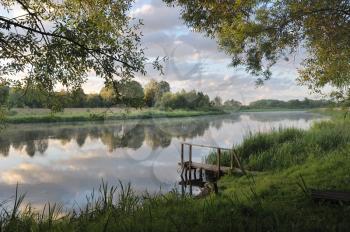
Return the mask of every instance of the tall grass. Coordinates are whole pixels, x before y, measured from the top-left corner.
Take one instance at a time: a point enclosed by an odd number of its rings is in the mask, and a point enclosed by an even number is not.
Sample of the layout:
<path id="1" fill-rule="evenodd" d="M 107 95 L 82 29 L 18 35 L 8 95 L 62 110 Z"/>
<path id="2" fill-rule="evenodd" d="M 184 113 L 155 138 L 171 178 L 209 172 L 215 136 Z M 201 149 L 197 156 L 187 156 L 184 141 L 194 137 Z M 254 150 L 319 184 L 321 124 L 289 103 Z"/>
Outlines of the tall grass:
<path id="1" fill-rule="evenodd" d="M 261 171 L 276 170 L 288 168 L 303 163 L 308 159 L 316 158 L 320 158 L 332 151 L 340 149 L 350 143 L 350 120 L 339 120 L 335 121 L 326 121 L 315 123 L 309 130 L 305 130 L 293 128 L 277 129 L 272 132 L 251 134 L 244 139 L 243 143 L 234 148 L 245 167 L 252 170 Z M 226 152 L 222 154 L 221 164 L 230 166 L 230 155 Z M 207 162 L 212 163 L 216 163 L 216 154 L 212 151 L 207 158 Z"/>
<path id="2" fill-rule="evenodd" d="M 212 195 L 204 199 L 196 200 L 187 196 L 180 196 L 176 190 L 164 195 L 152 195 L 146 194 L 136 195 L 130 186 L 121 184 L 113 186 L 103 182 L 98 190 L 87 197 L 87 204 L 79 209 L 64 213 L 58 204 L 48 204 L 41 212 L 33 210 L 30 206 L 22 207 L 24 197 L 20 195 L 14 200 L 12 210 L 2 210 L 0 217 L 0 231 L 116 231 L 209 231 L 290 231 L 291 227 L 295 231 L 330 231 L 334 229 L 338 231 L 345 231 L 350 226 L 349 215 L 345 213 L 346 207 L 327 205 L 329 204 L 319 205 L 315 204 L 295 185 L 294 197 L 299 197 L 300 203 L 291 197 L 288 202 L 268 199 L 267 196 L 281 195 L 278 191 L 274 193 L 259 190 L 259 182 L 252 177 L 241 177 L 241 184 L 245 184 L 241 195 L 233 194 L 222 194 L 218 196 Z M 277 190 L 271 188 L 272 192 Z"/>

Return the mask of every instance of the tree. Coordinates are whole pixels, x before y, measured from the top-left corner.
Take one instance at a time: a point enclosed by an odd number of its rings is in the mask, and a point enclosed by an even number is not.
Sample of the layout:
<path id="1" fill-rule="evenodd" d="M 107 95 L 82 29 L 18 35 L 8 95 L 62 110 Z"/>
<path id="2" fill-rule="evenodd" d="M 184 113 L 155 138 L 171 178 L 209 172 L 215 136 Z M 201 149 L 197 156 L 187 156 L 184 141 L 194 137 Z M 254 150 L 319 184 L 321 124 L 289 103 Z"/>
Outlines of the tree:
<path id="1" fill-rule="evenodd" d="M 8 100 L 9 107 L 24 107 L 23 94 L 22 89 L 15 87 L 11 88 L 10 87 L 10 91 L 9 95 Z"/>
<path id="2" fill-rule="evenodd" d="M 158 84 L 157 88 L 156 97 L 156 101 L 160 100 L 163 95 L 168 92 L 170 92 L 170 86 L 168 82 L 164 81 L 160 81 Z"/>
<path id="3" fill-rule="evenodd" d="M 71 107 L 84 107 L 86 102 L 86 94 L 85 94 L 83 89 L 81 88 L 79 88 L 75 90 L 70 94 L 71 98 Z"/>
<path id="4" fill-rule="evenodd" d="M 156 96 L 157 92 L 158 84 L 153 78 L 149 83 L 146 84 L 144 91 L 145 97 L 144 95 L 146 105 L 149 107 L 151 107 L 155 105 L 156 101 Z"/>
<path id="5" fill-rule="evenodd" d="M 127 106 L 136 107 L 140 107 L 144 106 L 144 92 L 142 87 L 141 84 L 136 81 L 126 81 L 119 84 L 119 97 L 115 97 L 118 95 L 113 87 L 114 86 L 109 85 L 101 89 L 100 94 L 101 97 L 105 102 L 107 106 L 111 106 L 115 104 L 124 104 Z"/>
<path id="6" fill-rule="evenodd" d="M 144 92 L 145 94 L 145 102 L 147 106 L 151 107 L 156 105 L 156 102 L 160 100 L 165 93 L 170 92 L 170 86 L 168 82 L 164 81 L 157 82 L 156 80 L 152 79 L 151 79 L 149 83 L 146 84 Z"/>
<path id="7" fill-rule="evenodd" d="M 193 90 L 189 92 L 182 90 L 181 92 L 175 93 L 168 92 L 163 95 L 161 99 L 157 102 L 157 107 L 168 109 L 166 108 L 175 109 L 206 109 L 210 108 L 210 100 L 208 95 L 205 95 L 201 92 L 197 92 Z"/>
<path id="8" fill-rule="evenodd" d="M 117 95 L 116 97 L 115 91 L 111 85 L 107 85 L 100 90 L 100 95 L 103 100 L 106 104 L 106 106 L 110 106 L 116 103 Z"/>
<path id="9" fill-rule="evenodd" d="M 88 107 L 95 108 L 100 107 L 104 107 L 104 103 L 103 100 L 99 94 L 88 94 L 86 98 L 86 106 Z"/>
<path id="10" fill-rule="evenodd" d="M 141 84 L 136 81 L 129 81 L 122 84 L 120 89 L 121 97 L 121 102 L 126 105 L 128 106 L 135 107 L 140 107 L 144 106 L 144 91 Z"/>
<path id="11" fill-rule="evenodd" d="M 304 47 L 306 56 L 298 80 L 312 89 L 316 91 L 329 84 L 341 90 L 348 87 L 350 82 L 350 1 L 336 0 L 331 1 L 323 0 L 302 1 L 298 0 L 275 1 L 269 0 L 245 1 L 233 1 L 229 0 L 215 1 L 163 0 L 170 5 L 176 5 L 182 7 L 182 17 L 188 26 L 218 40 L 219 47 L 232 57 L 232 66 L 244 66 L 250 73 L 258 76 L 258 83 L 263 83 L 264 79 L 269 79 L 271 75 L 270 68 L 281 58 L 288 59 L 288 55 L 295 53 L 300 47 Z"/>
<path id="12" fill-rule="evenodd" d="M 225 108 L 226 107 L 235 108 L 240 108 L 242 105 L 242 103 L 233 99 L 229 100 L 226 100 L 224 103 Z"/>
<path id="13" fill-rule="evenodd" d="M 4 84 L 0 83 L 0 107 L 6 104 L 8 100 L 10 88 L 9 87 L 7 84 Z"/>
<path id="14" fill-rule="evenodd" d="M 213 101 L 214 106 L 222 106 L 222 99 L 218 96 L 216 96 Z"/>
<path id="15" fill-rule="evenodd" d="M 21 84 L 28 85 L 40 85 L 42 90 L 52 93 L 57 83 L 76 90 L 86 79 L 87 73 L 93 71 L 116 89 L 118 96 L 118 86 L 121 80 L 126 80 L 132 78 L 136 72 L 145 74 L 145 64 L 147 60 L 144 55 L 140 42 L 141 33 L 139 28 L 142 23 L 131 18 L 129 13 L 133 0 L 90 1 L 76 0 L 53 1 L 9 0 L 0 0 L 1 12 L 12 12 L 19 8 L 26 13 L 13 17 L 3 13 L 0 17 L 0 25 L 2 29 L 0 35 L 0 55 L 1 59 L 0 74 L 5 75 L 22 72 L 26 75 Z M 158 59 L 152 65 L 157 69 L 161 69 Z"/>

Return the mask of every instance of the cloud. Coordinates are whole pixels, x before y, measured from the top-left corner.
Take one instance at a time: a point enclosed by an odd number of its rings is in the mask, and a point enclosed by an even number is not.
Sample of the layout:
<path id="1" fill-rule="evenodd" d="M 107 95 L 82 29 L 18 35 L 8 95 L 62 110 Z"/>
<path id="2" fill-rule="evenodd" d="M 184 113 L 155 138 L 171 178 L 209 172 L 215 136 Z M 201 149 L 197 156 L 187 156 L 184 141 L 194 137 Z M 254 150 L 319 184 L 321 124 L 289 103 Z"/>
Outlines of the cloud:
<path id="1" fill-rule="evenodd" d="M 181 28 L 185 29 L 185 25 L 181 22 L 179 10 L 180 9 L 176 8 L 167 7 L 163 1 L 159 0 L 155 0 L 150 3 L 147 3 L 131 11 L 131 15 L 136 18 L 142 18 L 144 25 L 142 29 L 145 32 L 160 31 L 158 30 L 171 31 L 177 29 L 177 30 Z"/>
<path id="2" fill-rule="evenodd" d="M 264 86 L 257 88 L 255 84 L 256 77 L 249 75 L 242 67 L 234 68 L 229 66 L 231 58 L 219 49 L 215 40 L 207 37 L 203 34 L 191 31 L 184 23 L 180 17 L 180 9 L 176 7 L 169 7 L 160 0 L 147 1 L 145 0 L 139 0 L 131 13 L 133 17 L 142 18 L 144 22 L 142 43 L 147 48 L 145 54 L 151 59 L 158 57 L 167 57 L 168 61 L 164 65 L 165 76 L 160 76 L 158 72 L 152 69 L 151 65 L 147 66 L 148 75 L 144 76 L 139 75 L 135 78 L 143 84 L 146 84 L 150 79 L 165 80 L 170 83 L 172 91 L 189 90 L 195 89 L 206 93 L 211 97 L 219 95 L 224 99 L 229 99 L 233 98 L 246 104 L 250 102 L 263 98 L 277 98 L 283 100 L 294 98 L 303 98 L 310 95 L 306 88 L 299 86 L 295 80 L 298 75 L 297 69 L 300 68 L 300 64 L 305 54 L 304 49 L 299 49 L 296 55 L 288 55 L 289 61 L 280 60 L 272 69 L 273 74 L 271 80 L 267 81 Z M 88 89 L 92 89 L 103 86 L 103 82 L 90 77 L 90 84 L 85 85 Z"/>

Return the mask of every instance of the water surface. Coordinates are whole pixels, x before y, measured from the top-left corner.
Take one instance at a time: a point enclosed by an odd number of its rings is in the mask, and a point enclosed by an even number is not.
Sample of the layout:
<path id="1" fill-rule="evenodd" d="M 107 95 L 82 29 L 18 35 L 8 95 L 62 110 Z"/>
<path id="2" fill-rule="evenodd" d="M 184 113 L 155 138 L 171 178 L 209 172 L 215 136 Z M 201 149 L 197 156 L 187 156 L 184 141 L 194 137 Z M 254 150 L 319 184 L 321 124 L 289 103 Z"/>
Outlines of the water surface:
<path id="1" fill-rule="evenodd" d="M 163 191 L 168 191 L 175 187 L 179 179 L 179 169 L 177 165 L 179 160 L 180 146 L 181 141 L 231 148 L 234 144 L 239 144 L 247 134 L 259 131 L 267 131 L 281 127 L 294 127 L 307 129 L 314 121 L 325 119 L 325 117 L 317 114 L 302 112 L 262 112 L 258 113 L 237 113 L 229 115 L 170 119 L 138 120 L 115 121 L 111 122 L 50 124 L 30 124 L 12 125 L 0 133 L 0 201 L 8 198 L 14 194 L 15 187 L 18 182 L 21 192 L 26 192 L 26 199 L 38 208 L 47 202 L 56 202 L 61 203 L 68 207 L 74 204 L 83 205 L 85 197 L 94 188 L 98 187 L 102 179 L 114 184 L 120 180 L 124 182 L 131 182 L 134 189 L 141 192 L 146 191 L 152 192 Z M 208 152 L 208 149 L 193 149 L 194 161 L 201 161 Z"/>

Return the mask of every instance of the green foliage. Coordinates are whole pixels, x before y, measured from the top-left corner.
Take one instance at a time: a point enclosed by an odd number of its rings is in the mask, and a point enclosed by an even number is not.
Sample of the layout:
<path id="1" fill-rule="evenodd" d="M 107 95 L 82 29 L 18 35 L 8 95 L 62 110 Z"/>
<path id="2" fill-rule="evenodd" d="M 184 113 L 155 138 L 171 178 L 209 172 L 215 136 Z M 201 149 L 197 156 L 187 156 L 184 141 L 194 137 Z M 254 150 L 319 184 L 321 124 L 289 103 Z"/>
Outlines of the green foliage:
<path id="1" fill-rule="evenodd" d="M 183 90 L 183 91 L 176 93 L 171 93 L 169 92 L 163 95 L 161 99 L 157 102 L 157 106 L 161 108 L 168 109 L 207 109 L 211 108 L 211 105 L 210 100 L 208 95 L 205 95 L 201 92 L 197 92 L 193 90 L 189 92 L 187 92 Z"/>
<path id="2" fill-rule="evenodd" d="M 139 83 L 135 81 L 129 81 L 127 82 L 122 84 L 120 88 L 120 92 L 121 96 L 120 101 L 121 102 L 128 106 L 135 107 L 140 107 L 140 108 L 144 106 L 144 92 L 143 88 L 140 83 Z"/>
<path id="3" fill-rule="evenodd" d="M 1 84 L 0 82 L 0 106 L 2 106 L 6 104 L 7 104 L 8 99 L 9 95 L 9 93 L 10 89 L 8 85 L 5 84 Z"/>
<path id="4" fill-rule="evenodd" d="M 158 100 L 159 102 L 160 100 L 164 94 L 170 92 L 170 86 L 166 81 L 162 81 L 158 82 L 153 79 L 145 86 L 145 93 L 144 97 L 146 105 L 150 107 L 155 106 Z"/>
<path id="5" fill-rule="evenodd" d="M 94 108 L 104 106 L 104 103 L 102 97 L 98 94 L 88 94 L 87 96 L 86 94 L 86 99 L 85 103 L 86 102 L 85 106 L 90 108 Z"/>
<path id="6" fill-rule="evenodd" d="M 136 107 L 140 107 L 144 106 L 144 92 L 143 88 L 140 83 L 139 83 L 135 81 L 126 81 L 121 83 L 116 86 L 108 85 L 105 87 L 101 89 L 100 94 L 101 98 L 105 101 L 105 105 L 110 106 L 118 104 L 123 104 L 127 106 Z"/>
<path id="7" fill-rule="evenodd" d="M 212 104 L 217 107 L 221 107 L 222 105 L 222 101 L 221 97 L 217 96 L 214 98 L 214 99 Z"/>
<path id="8" fill-rule="evenodd" d="M 264 79 L 268 79 L 271 75 L 270 68 L 281 58 L 287 59 L 292 54 L 298 51 L 301 46 L 305 49 L 306 58 L 303 63 L 303 67 L 300 71 L 299 81 L 313 89 L 318 90 L 328 84 L 341 89 L 348 86 L 350 82 L 350 65 L 349 61 L 350 53 L 350 5 L 348 1 L 338 0 L 328 1 L 324 0 L 316 1 L 301 1 L 297 0 L 277 1 L 268 1 L 264 0 L 252 1 L 199 1 L 177 0 L 163 0 L 168 4 L 182 7 L 181 14 L 187 25 L 197 31 L 204 32 L 209 36 L 217 39 L 219 45 L 227 54 L 232 56 L 232 66 L 244 66 L 251 74 L 261 76 L 257 83 L 262 83 Z"/>
<path id="9" fill-rule="evenodd" d="M 338 105 L 334 102 L 329 100 L 314 100 L 306 98 L 305 99 L 301 101 L 297 99 L 286 101 L 277 100 L 271 99 L 264 99 L 252 102 L 247 106 L 244 106 L 241 108 L 247 110 L 252 109 L 280 109 L 306 109 L 313 108 L 330 107 Z"/>
<path id="10" fill-rule="evenodd" d="M 244 164 L 248 169 L 262 171 L 279 170 L 295 166 L 306 162 L 306 160 L 315 158 L 319 159 L 325 156 L 329 153 L 335 150 L 340 150 L 346 147 L 350 140 L 350 125 L 348 120 L 343 121 L 336 121 L 316 123 L 312 128 L 306 131 L 292 128 L 286 129 L 281 129 L 266 133 L 251 134 L 239 145 L 235 149 L 236 153 L 238 154 Z M 230 165 L 230 157 L 228 153 L 224 153 L 222 156 L 222 161 L 223 165 Z M 216 157 L 214 152 L 207 157 L 207 162 L 212 163 L 216 163 Z"/>
<path id="11" fill-rule="evenodd" d="M 239 109 L 242 105 L 242 103 L 233 99 L 229 100 L 228 100 L 224 102 L 224 106 L 226 107 L 235 108 Z"/>
<path id="12" fill-rule="evenodd" d="M 101 89 L 100 93 L 99 93 L 104 102 L 106 102 L 108 106 L 109 105 L 113 105 L 113 104 L 117 98 L 118 100 L 117 94 L 116 96 L 115 90 L 112 86 L 108 85 Z"/>
<path id="13" fill-rule="evenodd" d="M 73 90 L 70 97 L 71 99 L 71 107 L 78 108 L 84 107 L 86 104 L 86 94 L 85 94 L 83 89 L 81 88 L 80 88 Z"/>
<path id="14" fill-rule="evenodd" d="M 97 76 L 103 78 L 108 85 L 123 82 L 132 79 L 135 73 L 146 74 L 145 64 L 147 59 L 141 46 L 141 33 L 140 29 L 141 21 L 130 17 L 130 10 L 132 6 L 133 0 L 108 1 L 87 1 L 75 0 L 55 1 L 1 0 L 0 5 L 3 11 L 11 13 L 20 10 L 23 14 L 11 18 L 4 15 L 0 15 L 0 27 L 2 28 L 0 50 L 1 61 L 0 74 L 9 76 L 13 83 L 12 75 L 22 72 L 26 76 L 19 81 L 25 89 L 40 86 L 40 92 L 46 92 L 46 95 L 52 95 L 55 88 L 58 84 L 72 91 L 78 90 L 85 81 L 88 72 L 95 72 Z M 159 58 L 152 64 L 155 69 L 162 70 Z"/>

